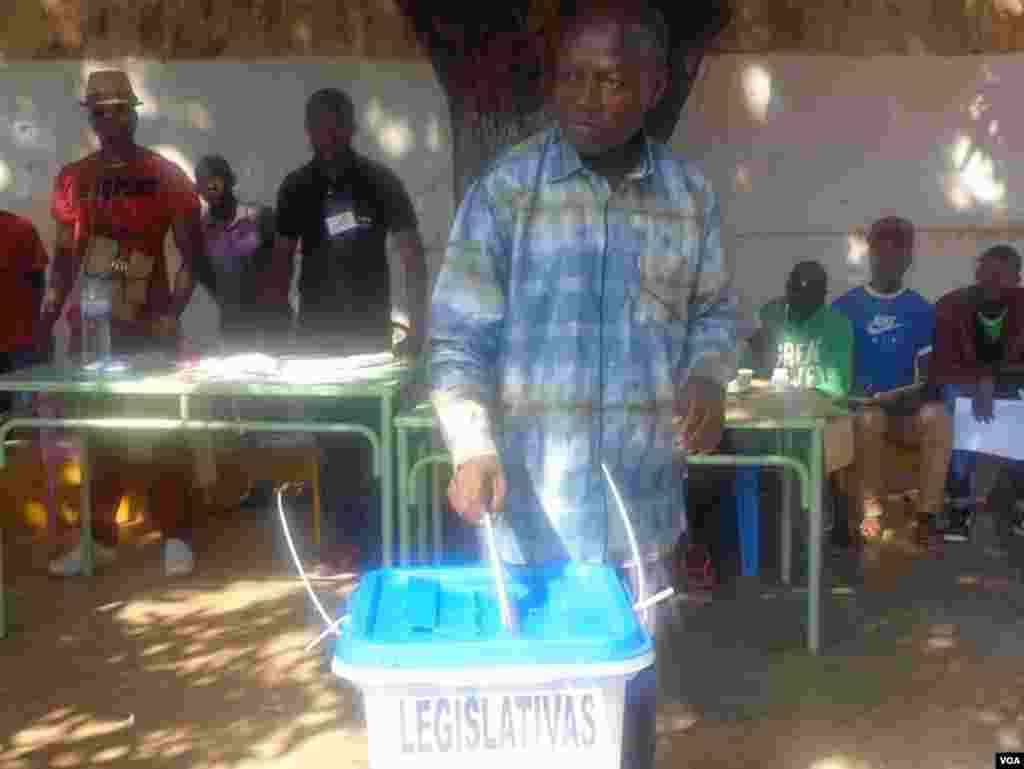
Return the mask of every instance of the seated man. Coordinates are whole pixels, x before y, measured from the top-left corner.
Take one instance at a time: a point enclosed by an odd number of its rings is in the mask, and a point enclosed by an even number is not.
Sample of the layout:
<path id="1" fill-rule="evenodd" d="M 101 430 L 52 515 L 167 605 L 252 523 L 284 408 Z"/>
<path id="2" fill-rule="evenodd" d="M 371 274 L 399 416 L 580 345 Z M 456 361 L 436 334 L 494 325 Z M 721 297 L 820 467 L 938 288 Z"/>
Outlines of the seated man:
<path id="1" fill-rule="evenodd" d="M 815 389 L 831 397 L 844 397 L 850 390 L 853 340 L 852 326 L 845 315 L 827 305 L 827 273 L 818 261 L 802 261 L 794 267 L 786 281 L 785 296 L 766 303 L 759 312 L 761 326 L 749 340 L 749 353 L 744 357 L 743 366 L 753 369 L 757 378 L 770 379 L 775 370 L 784 369 L 790 384 L 807 389 Z M 756 510 L 760 493 L 760 470 L 754 466 L 736 470 L 737 514 L 742 507 Z M 766 439 L 777 440 L 776 436 L 743 433 L 729 436 L 736 453 L 756 453 Z M 687 559 L 688 578 L 697 580 L 700 559 L 693 545 Z M 768 453 L 777 451 L 773 444 Z"/>
<path id="2" fill-rule="evenodd" d="M 787 280 L 784 297 L 764 304 L 760 312 L 761 327 L 750 340 L 751 355 L 748 366 L 761 378 L 770 378 L 776 369 L 786 369 L 788 384 L 817 390 L 834 397 L 843 397 L 850 391 L 853 342 L 853 332 L 849 319 L 841 312 L 824 304 L 827 294 L 827 273 L 818 261 L 803 261 L 794 267 Z"/>
<path id="3" fill-rule="evenodd" d="M 912 262 L 914 246 L 914 226 L 904 218 L 888 217 L 875 222 L 869 231 L 870 282 L 839 297 L 833 305 L 850 319 L 854 333 L 854 378 L 852 391 L 861 404 L 855 420 L 857 487 L 855 509 L 859 507 L 862 521 L 858 531 L 865 541 L 880 541 L 882 533 L 884 444 L 887 438 L 906 445 L 921 447 L 920 494 L 916 516 L 919 543 L 935 548 L 943 542 L 936 520 L 944 505 L 944 492 L 952 442 L 951 419 L 942 404 L 926 402 L 921 361 L 932 351 L 935 323 L 934 308 L 918 293 L 904 286 L 904 277 Z"/>
<path id="4" fill-rule="evenodd" d="M 935 359 L 932 368 L 932 381 L 940 387 L 949 412 L 953 413 L 956 397 L 971 397 L 975 417 L 981 421 L 992 421 L 994 398 L 1017 398 L 1021 371 L 1024 366 L 1024 292 L 1019 287 L 1021 276 L 1021 255 L 1009 245 L 997 245 L 986 250 L 978 260 L 975 285 L 952 291 L 941 298 L 936 307 L 937 322 Z M 955 451 L 950 469 L 950 479 L 955 495 L 975 500 L 985 497 L 974 487 L 975 453 Z M 965 541 L 973 513 L 967 504 L 954 510 L 954 518 L 946 533 L 947 541 Z"/>

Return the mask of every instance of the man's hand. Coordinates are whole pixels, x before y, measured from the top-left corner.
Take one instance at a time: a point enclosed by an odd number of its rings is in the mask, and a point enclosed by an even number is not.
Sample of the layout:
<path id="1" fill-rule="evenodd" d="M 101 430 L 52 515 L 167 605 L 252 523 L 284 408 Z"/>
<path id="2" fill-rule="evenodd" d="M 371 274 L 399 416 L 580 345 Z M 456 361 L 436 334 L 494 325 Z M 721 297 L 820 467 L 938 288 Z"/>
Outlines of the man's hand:
<path id="1" fill-rule="evenodd" d="M 976 420 L 985 423 L 991 423 L 994 419 L 994 380 L 990 378 L 979 381 L 975 389 L 972 402 L 973 414 Z"/>
<path id="2" fill-rule="evenodd" d="M 673 420 L 677 433 L 677 447 L 688 454 L 693 455 L 711 453 L 716 449 L 721 441 L 724 423 L 725 403 L 725 393 L 724 388 L 712 380 L 698 377 L 688 381 L 676 406 L 676 412 Z"/>
<path id="3" fill-rule="evenodd" d="M 466 521 L 477 525 L 481 520 L 484 511 L 495 513 L 503 511 L 506 492 L 506 483 L 504 473 L 497 456 L 481 456 L 468 460 L 458 468 L 449 486 L 449 501 L 455 511 Z"/>

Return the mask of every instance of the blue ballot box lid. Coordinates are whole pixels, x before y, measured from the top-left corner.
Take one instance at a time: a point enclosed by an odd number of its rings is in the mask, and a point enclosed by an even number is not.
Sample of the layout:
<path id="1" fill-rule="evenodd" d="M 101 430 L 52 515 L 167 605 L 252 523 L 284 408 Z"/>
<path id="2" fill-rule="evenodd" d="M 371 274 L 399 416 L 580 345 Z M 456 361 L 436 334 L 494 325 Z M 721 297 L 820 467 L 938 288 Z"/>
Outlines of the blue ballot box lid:
<path id="1" fill-rule="evenodd" d="M 508 567 L 508 591 L 519 617 L 520 631 L 513 635 L 502 626 L 492 572 L 486 567 L 442 567 L 383 569 L 366 574 L 348 603 L 349 617 L 335 646 L 335 664 L 349 669 L 368 668 L 451 670 L 497 666 L 589 665 L 622 662 L 653 653 L 652 641 L 635 616 L 631 602 L 614 568 L 605 565 L 573 562 L 540 566 Z"/>

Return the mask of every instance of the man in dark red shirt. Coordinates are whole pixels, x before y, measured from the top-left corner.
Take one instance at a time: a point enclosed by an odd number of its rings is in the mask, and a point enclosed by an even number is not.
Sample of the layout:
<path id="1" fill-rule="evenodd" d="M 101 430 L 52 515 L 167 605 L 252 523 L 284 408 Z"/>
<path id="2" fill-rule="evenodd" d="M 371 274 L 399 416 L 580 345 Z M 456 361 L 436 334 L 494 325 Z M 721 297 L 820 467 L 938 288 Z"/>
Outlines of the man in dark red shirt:
<path id="1" fill-rule="evenodd" d="M 932 381 L 941 388 L 947 407 L 952 415 L 957 397 L 970 397 L 975 419 L 989 423 L 994 417 L 995 397 L 1016 399 L 1024 360 L 1024 289 L 1020 289 L 1021 255 L 1009 245 L 997 245 L 986 250 L 978 260 L 975 285 L 945 294 L 936 305 L 936 346 L 931 371 Z M 977 455 L 972 452 L 954 451 L 951 463 L 949 483 L 955 500 L 955 516 L 946 534 L 947 541 L 966 540 L 972 516 L 971 505 L 979 496 L 973 487 Z"/>
<path id="2" fill-rule="evenodd" d="M 58 228 L 54 264 L 37 331 L 40 346 L 52 339 L 53 327 L 82 271 L 113 275 L 111 339 L 113 351 L 121 354 L 157 350 L 175 352 L 179 319 L 193 293 L 192 265 L 201 252 L 200 203 L 191 181 L 177 165 L 135 143 L 138 101 L 125 73 L 111 69 L 89 75 L 84 104 L 101 149 L 60 170 L 50 207 Z M 169 437 L 154 457 L 122 450 L 128 436 L 120 434 L 96 441 L 90 453 L 98 562 L 112 561 L 117 537 L 115 509 L 126 488 L 122 479 L 130 475 L 153 478 L 149 509 L 165 535 L 165 569 L 170 576 L 190 573 L 193 567 L 189 514 L 193 459 L 180 434 Z M 82 569 L 81 545 L 50 565 L 51 574 L 63 576 L 77 575 Z M 169 231 L 173 233 L 182 261 L 171 285 L 163 245 Z M 108 410 L 119 405 L 108 398 L 102 401 L 76 402 L 75 407 Z M 72 338 L 72 353 L 80 342 Z"/>
<path id="3" fill-rule="evenodd" d="M 43 298 L 46 270 L 49 260 L 46 250 L 34 226 L 29 220 L 6 211 L 0 211 L 0 280 L 3 286 L 4 311 L 0 321 L 0 373 L 6 373 L 33 363 L 39 359 L 34 344 L 34 326 Z M 0 411 L 8 411 L 17 400 L 4 392 L 0 397 Z M 47 349 L 42 351 L 45 356 Z"/>

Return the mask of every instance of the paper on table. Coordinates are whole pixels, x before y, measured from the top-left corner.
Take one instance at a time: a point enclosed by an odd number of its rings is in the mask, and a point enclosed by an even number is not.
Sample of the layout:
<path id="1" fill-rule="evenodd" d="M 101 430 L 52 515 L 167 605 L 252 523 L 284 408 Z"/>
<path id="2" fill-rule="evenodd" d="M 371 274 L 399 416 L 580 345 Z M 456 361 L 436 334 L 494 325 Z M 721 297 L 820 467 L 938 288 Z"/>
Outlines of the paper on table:
<path id="1" fill-rule="evenodd" d="M 277 375 L 284 382 L 311 384 L 343 381 L 368 368 L 393 364 L 396 358 L 390 353 L 323 358 L 296 358 L 283 360 Z"/>
<path id="2" fill-rule="evenodd" d="M 222 379 L 245 378 L 256 376 L 267 377 L 275 375 L 278 368 L 278 360 L 265 354 L 241 354 L 224 357 L 203 358 L 192 370 L 193 373 L 200 374 L 212 379 Z"/>
<path id="3" fill-rule="evenodd" d="M 974 416 L 971 398 L 958 397 L 955 404 L 954 419 L 954 449 L 972 451 L 1017 460 L 1024 460 L 1024 433 L 1021 429 L 1024 424 L 1024 401 L 1000 399 L 994 400 L 994 420 L 990 423 L 979 422 Z"/>
<path id="4" fill-rule="evenodd" d="M 258 379 L 299 384 L 336 383 L 350 379 L 369 368 L 395 364 L 395 357 L 390 353 L 356 355 L 340 357 L 278 358 L 256 353 L 246 353 L 222 357 L 205 358 L 189 370 L 190 374 L 204 377 L 211 380 L 247 380 Z"/>

